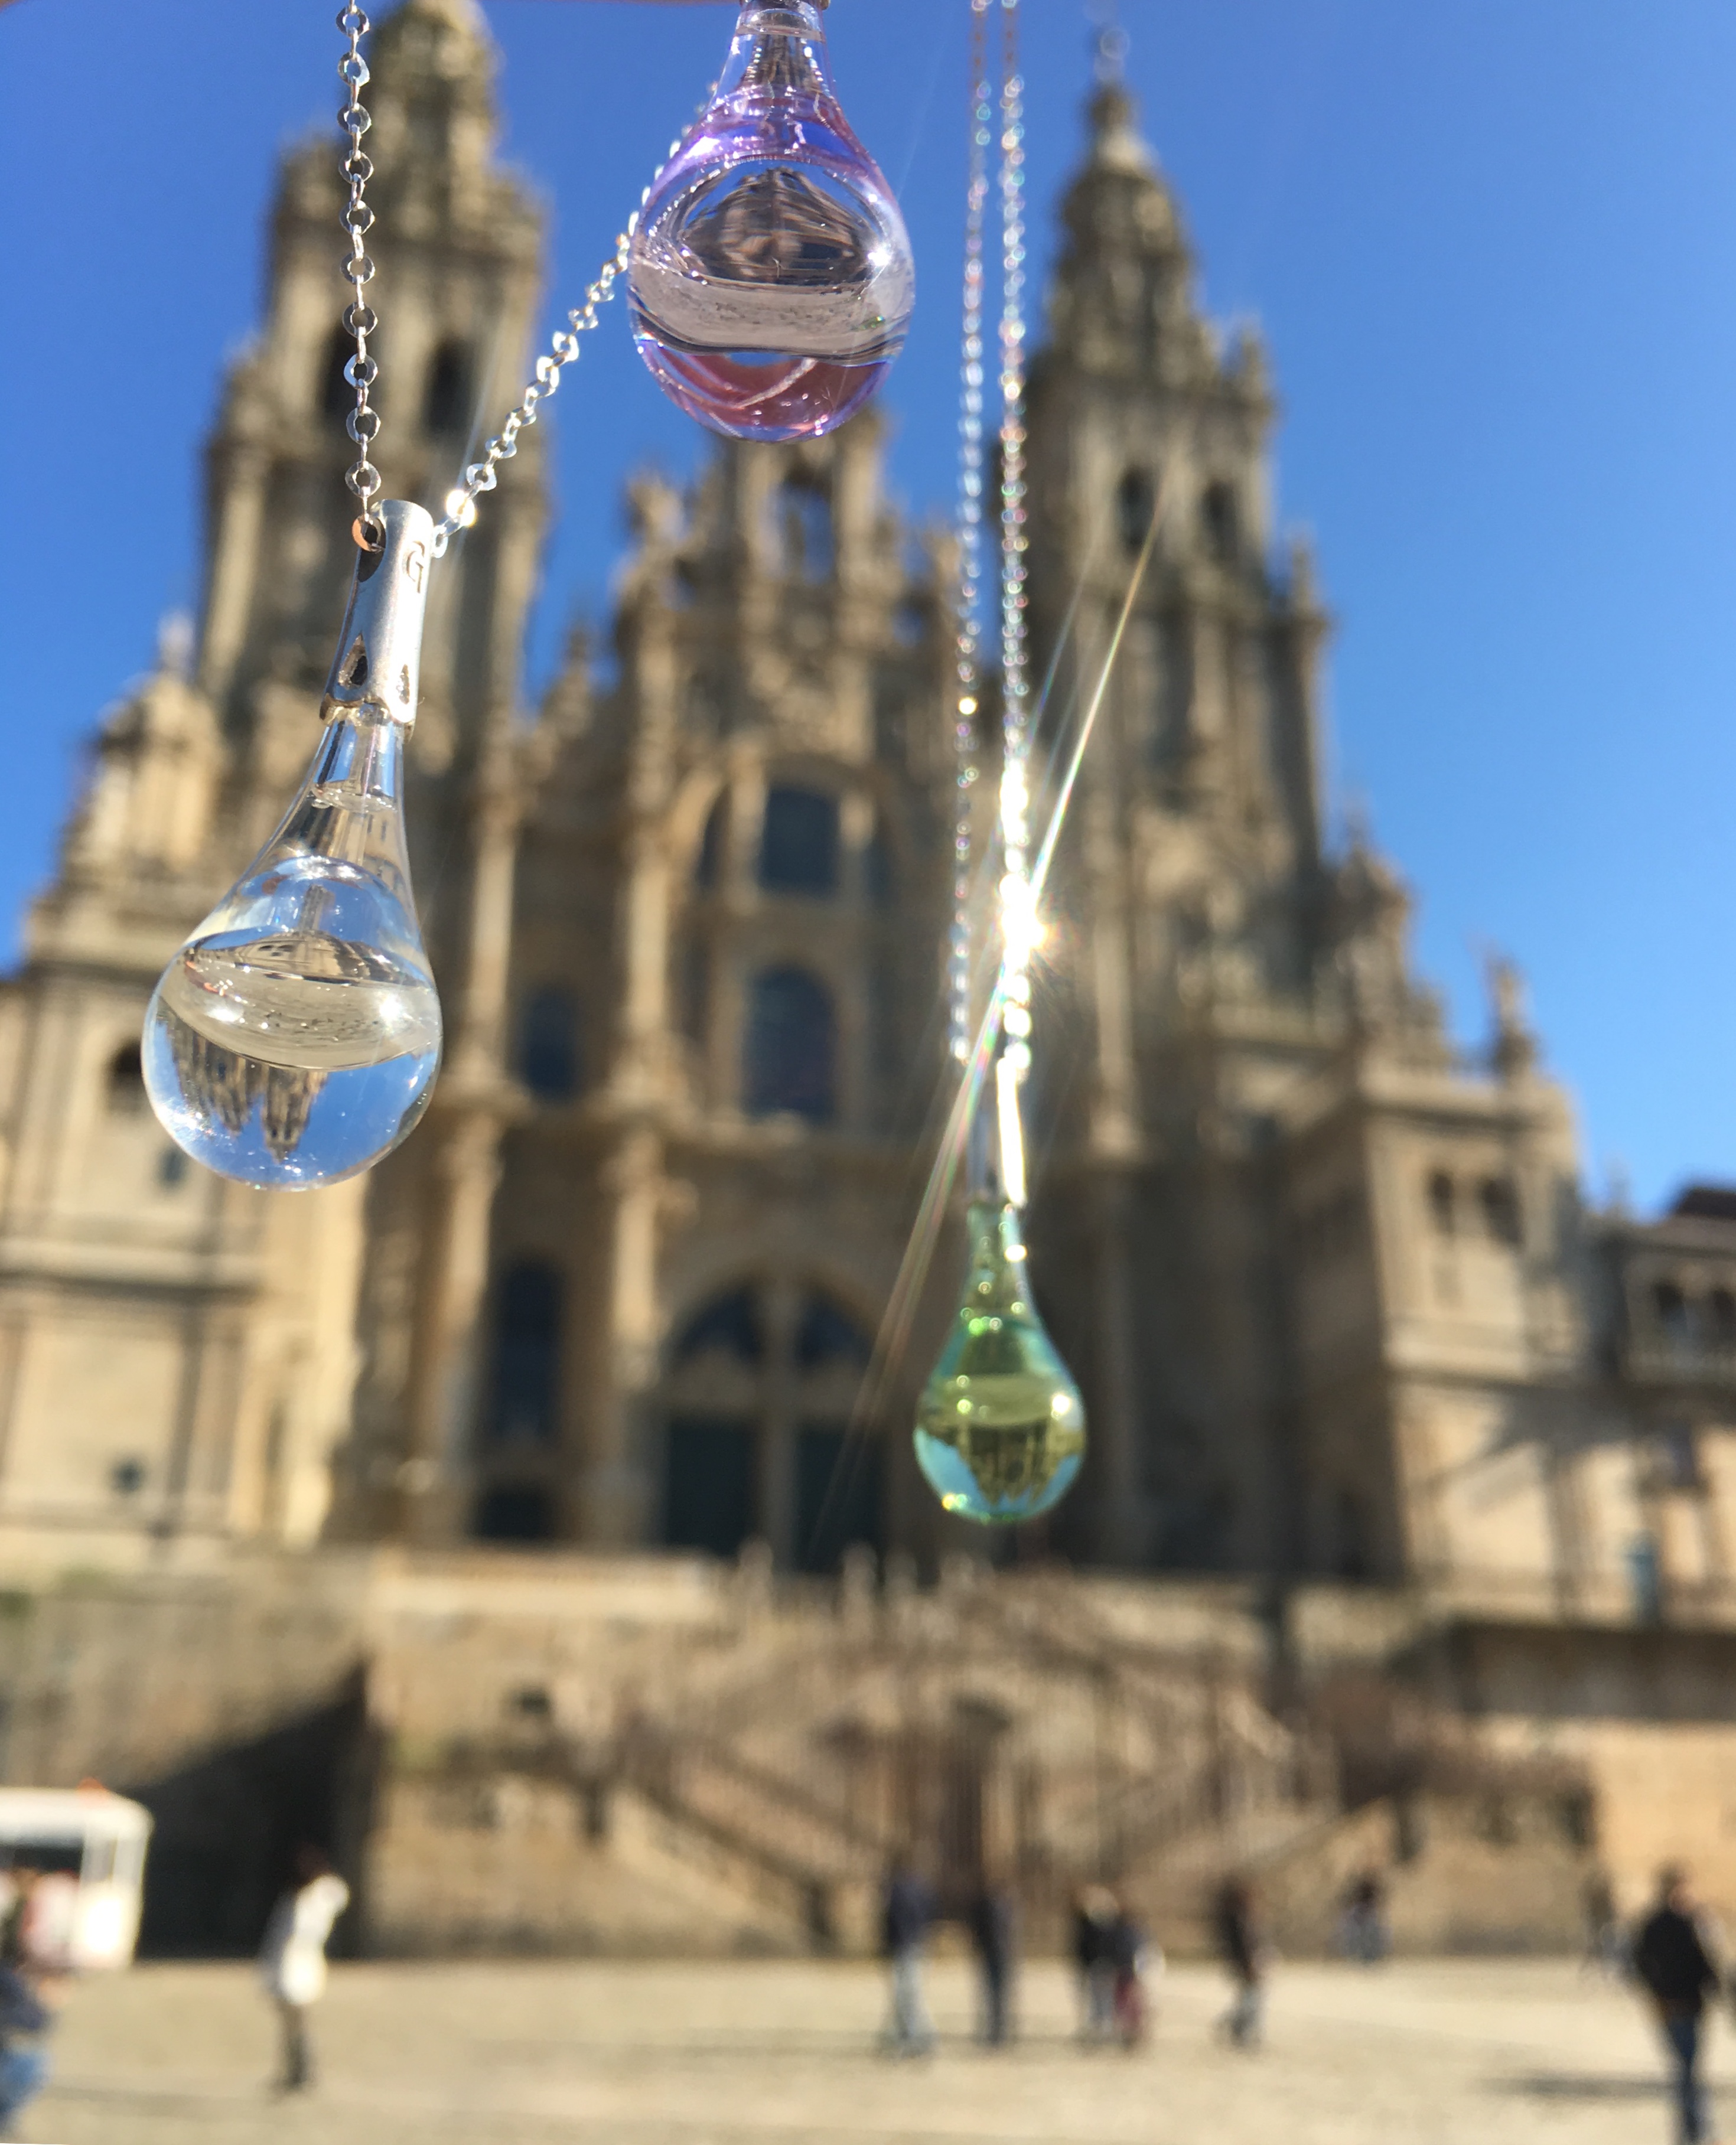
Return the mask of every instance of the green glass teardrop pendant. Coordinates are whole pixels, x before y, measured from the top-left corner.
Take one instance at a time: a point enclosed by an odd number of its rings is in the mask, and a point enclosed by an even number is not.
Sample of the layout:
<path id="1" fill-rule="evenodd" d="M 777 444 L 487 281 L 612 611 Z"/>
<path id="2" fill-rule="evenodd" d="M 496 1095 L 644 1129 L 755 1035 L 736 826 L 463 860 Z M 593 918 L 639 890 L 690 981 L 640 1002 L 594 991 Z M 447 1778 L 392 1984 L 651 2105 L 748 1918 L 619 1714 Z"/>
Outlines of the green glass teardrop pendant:
<path id="1" fill-rule="evenodd" d="M 985 1524 L 1017 1523 L 1035 1518 L 1058 1505 L 1080 1471 L 1085 1446 L 1085 1419 L 1080 1391 L 1030 1301 L 1026 1256 L 1016 1208 L 981 1202 L 969 1208 L 971 1264 L 955 1326 L 920 1400 L 914 1445 L 921 1470 L 948 1512 Z"/>

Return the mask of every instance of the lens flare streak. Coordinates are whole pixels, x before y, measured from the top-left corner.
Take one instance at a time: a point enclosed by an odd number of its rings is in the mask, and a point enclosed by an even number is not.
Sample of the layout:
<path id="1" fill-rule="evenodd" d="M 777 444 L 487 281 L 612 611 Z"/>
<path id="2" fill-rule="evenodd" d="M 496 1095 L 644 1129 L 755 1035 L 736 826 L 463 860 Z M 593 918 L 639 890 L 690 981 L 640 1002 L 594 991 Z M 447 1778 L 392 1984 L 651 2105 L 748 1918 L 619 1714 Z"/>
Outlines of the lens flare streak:
<path id="1" fill-rule="evenodd" d="M 910 1347 L 915 1318 L 996 1050 L 1007 1004 L 1008 970 L 1001 964 L 957 1082 L 853 1412 L 846 1446 L 816 1527 L 822 1531 L 854 1451 L 892 1401 Z M 1135 563 L 1120 611 L 1065 760 L 1030 878 L 1033 911 L 1040 902 L 1082 767 L 1163 525 L 1168 498 L 1167 475 L 1160 479 L 1147 534 Z M 1088 557 L 1065 613 L 1062 633 L 1035 709 L 1035 723 L 1041 724 L 1080 605 L 1092 562 Z"/>

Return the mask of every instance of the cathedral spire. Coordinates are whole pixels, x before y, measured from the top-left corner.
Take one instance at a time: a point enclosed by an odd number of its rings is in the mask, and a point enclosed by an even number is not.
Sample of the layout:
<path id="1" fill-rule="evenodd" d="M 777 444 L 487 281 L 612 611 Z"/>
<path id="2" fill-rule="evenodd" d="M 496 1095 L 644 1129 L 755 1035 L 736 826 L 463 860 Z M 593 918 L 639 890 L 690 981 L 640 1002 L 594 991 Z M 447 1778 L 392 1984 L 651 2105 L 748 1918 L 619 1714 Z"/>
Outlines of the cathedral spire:
<path id="1" fill-rule="evenodd" d="M 382 432 L 373 453 L 388 495 L 437 503 L 459 478 L 476 431 L 520 394 L 541 276 L 541 216 L 519 181 L 494 162 L 496 52 L 476 0 L 404 0 L 379 23 L 368 51 L 372 205 L 378 217 L 367 246 L 379 271 L 367 296 L 380 318 Z M 324 133 L 290 152 L 276 204 L 267 329 L 234 371 L 211 456 L 211 523 L 199 681 L 231 734 L 254 740 L 280 716 L 286 741 L 280 765 L 268 747 L 259 773 L 275 794 L 302 753 L 305 697 L 324 674 L 354 559 L 343 471 L 355 457 L 344 424 L 356 398 L 345 371 L 355 346 L 341 319 L 349 295 L 338 273 L 342 142 Z M 541 430 L 526 437 L 490 505 L 488 534 L 441 575 L 426 649 L 418 757 L 426 766 L 451 748 L 460 710 L 476 726 L 504 710 L 517 691 L 516 620 L 542 518 Z M 458 583 L 501 572 L 511 588 L 506 601 L 458 600 Z"/>
<path id="2" fill-rule="evenodd" d="M 486 37 L 486 19 L 477 0 L 410 0 L 404 12 L 416 11 L 446 22 L 454 27 L 468 32 L 480 42 Z"/>
<path id="3" fill-rule="evenodd" d="M 397 184 L 419 194 L 435 179 L 461 216 L 466 207 L 481 207 L 496 127 L 492 88 L 496 53 L 476 0 L 407 0 L 376 32 L 371 58 L 377 83 L 372 102 L 377 128 L 375 155 L 385 196 Z"/>
<path id="4" fill-rule="evenodd" d="M 1095 170 L 1131 173 L 1156 178 L 1154 156 L 1139 128 L 1135 101 L 1120 75 L 1101 81 L 1088 107 L 1091 142 L 1089 166 Z"/>
<path id="5" fill-rule="evenodd" d="M 1189 344 L 1198 338 L 1191 298 L 1192 263 L 1176 206 L 1139 126 L 1136 102 L 1120 74 L 1121 33 L 1109 29 L 1100 41 L 1096 84 L 1087 107 L 1088 154 L 1061 204 L 1065 242 L 1050 303 L 1051 341 L 1057 354 L 1092 372 L 1126 375 L 1148 373 L 1156 361 L 1157 344 L 1170 331 Z"/>

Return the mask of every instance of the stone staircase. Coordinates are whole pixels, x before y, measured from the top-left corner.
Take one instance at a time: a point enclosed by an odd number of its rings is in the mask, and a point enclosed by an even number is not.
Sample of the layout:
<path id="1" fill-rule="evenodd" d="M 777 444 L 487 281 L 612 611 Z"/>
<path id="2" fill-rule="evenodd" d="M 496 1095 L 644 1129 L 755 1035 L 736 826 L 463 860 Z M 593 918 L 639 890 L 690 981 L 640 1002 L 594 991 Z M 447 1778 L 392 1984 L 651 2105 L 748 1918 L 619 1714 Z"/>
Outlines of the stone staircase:
<path id="1" fill-rule="evenodd" d="M 674 1678 L 637 1708 L 614 1754 L 615 1777 L 664 1815 L 775 1877 L 800 1904 L 802 1936 L 855 1950 L 871 1943 L 877 1883 L 892 1857 L 910 1849 L 934 1870 L 948 1907 L 959 1911 L 987 1878 L 1017 1887 L 1032 1936 L 1054 1940 L 1072 1894 L 1085 1882 L 1110 1882 L 1175 1911 L 1175 1894 L 1209 1888 L 1232 1861 L 1297 1835 L 1334 1805 L 1317 1753 L 1260 1706 L 1249 1659 L 1133 1640 L 1093 1615 L 1088 1589 L 1075 1582 L 995 1580 L 944 1587 L 939 1595 L 875 1604 L 851 1617 L 792 1610 L 769 1617 L 759 1642 L 721 1674 L 716 1663 L 686 1690 Z"/>

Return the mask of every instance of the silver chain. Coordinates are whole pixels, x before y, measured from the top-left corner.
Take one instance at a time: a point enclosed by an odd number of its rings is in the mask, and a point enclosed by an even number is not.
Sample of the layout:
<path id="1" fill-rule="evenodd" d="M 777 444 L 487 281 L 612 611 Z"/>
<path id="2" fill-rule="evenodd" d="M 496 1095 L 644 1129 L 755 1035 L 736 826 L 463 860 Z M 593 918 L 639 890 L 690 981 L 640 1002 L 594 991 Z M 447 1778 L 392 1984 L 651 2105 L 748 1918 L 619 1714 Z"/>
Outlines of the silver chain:
<path id="1" fill-rule="evenodd" d="M 352 287 L 352 299 L 342 320 L 345 331 L 355 337 L 356 354 L 344 366 L 344 377 L 356 391 L 356 405 L 347 416 L 346 429 L 359 449 L 358 458 L 347 473 L 346 483 L 362 506 L 353 530 L 358 546 L 372 551 L 383 540 L 383 529 L 372 504 L 383 481 L 368 452 L 381 428 L 380 416 L 370 404 L 370 391 L 378 376 L 378 363 L 369 355 L 368 339 L 378 331 L 378 317 L 361 294 L 377 271 L 363 242 L 375 220 L 364 193 L 374 169 L 361 143 L 373 122 L 360 99 L 360 91 L 371 77 L 359 47 L 372 25 L 361 6 L 350 3 L 339 11 L 336 23 L 349 42 L 338 70 L 348 92 L 348 101 L 337 116 L 350 142 L 340 168 L 350 193 L 339 220 L 350 239 L 350 252 L 342 265 L 342 275 Z"/>
<path id="2" fill-rule="evenodd" d="M 580 356 L 580 336 L 596 327 L 601 307 L 612 297 L 616 281 L 626 266 L 639 217 L 636 213 L 617 240 L 615 251 L 586 291 L 583 304 L 568 313 L 569 327 L 553 333 L 550 353 L 537 358 L 534 378 L 496 436 L 487 441 L 483 459 L 466 467 L 463 483 L 446 495 L 444 517 L 436 525 L 432 549 L 436 558 L 444 556 L 452 537 L 475 522 L 478 495 L 496 489 L 498 464 L 516 455 L 519 432 L 536 421 L 538 404 L 557 391 L 561 370 Z"/>
<path id="3" fill-rule="evenodd" d="M 486 443 L 483 459 L 466 467 L 463 483 L 446 495 L 445 516 L 436 526 L 432 546 L 436 559 L 445 555 L 452 537 L 475 522 L 478 495 L 496 488 L 498 464 L 516 455 L 519 432 L 536 421 L 538 405 L 558 391 L 561 370 L 581 355 L 580 336 L 596 327 L 601 308 L 612 299 L 618 280 L 626 271 L 641 214 L 666 170 L 686 137 L 678 136 L 641 195 L 641 203 L 618 237 L 612 252 L 586 290 L 582 304 L 568 313 L 568 328 L 556 331 L 551 338 L 551 351 L 537 359 L 534 378 L 496 436 Z M 715 83 L 699 108 L 701 114 L 709 109 L 717 88 Z"/>
<path id="4" fill-rule="evenodd" d="M 378 376 L 378 364 L 368 354 L 368 338 L 377 332 L 378 318 L 360 294 L 376 271 L 363 241 L 375 219 L 364 195 L 374 167 L 360 145 L 372 122 L 358 94 L 371 77 L 359 44 L 372 26 L 363 7 L 352 3 L 342 8 L 336 20 L 349 43 L 338 70 L 349 91 L 349 101 L 337 116 L 350 141 L 341 169 L 351 192 L 340 220 L 352 242 L 342 271 L 355 292 L 342 325 L 356 338 L 357 355 L 345 364 L 344 377 L 356 390 L 357 401 L 346 428 L 362 451 L 345 480 L 362 506 L 354 530 L 357 544 L 373 550 L 380 539 L 381 526 L 371 503 L 382 487 L 381 474 L 368 458 L 368 449 L 379 433 L 381 419 L 370 405 L 370 391 Z M 519 433 L 536 421 L 539 404 L 557 391 L 562 370 L 581 355 L 580 336 L 593 329 L 627 266 L 641 213 L 686 136 L 676 139 L 583 300 L 551 339 L 551 351 L 537 359 L 533 379 L 479 461 L 466 466 L 463 483 L 446 495 L 444 516 L 434 529 L 433 550 L 436 558 L 445 555 L 452 538 L 475 521 L 478 496 L 497 487 L 499 464 L 516 455 Z M 716 84 L 699 109 L 709 109 Z"/>

